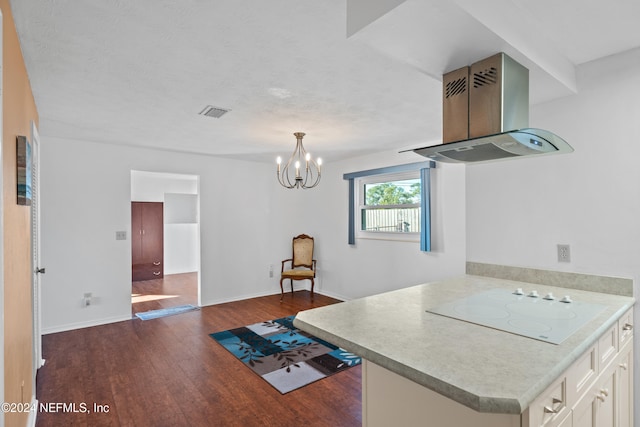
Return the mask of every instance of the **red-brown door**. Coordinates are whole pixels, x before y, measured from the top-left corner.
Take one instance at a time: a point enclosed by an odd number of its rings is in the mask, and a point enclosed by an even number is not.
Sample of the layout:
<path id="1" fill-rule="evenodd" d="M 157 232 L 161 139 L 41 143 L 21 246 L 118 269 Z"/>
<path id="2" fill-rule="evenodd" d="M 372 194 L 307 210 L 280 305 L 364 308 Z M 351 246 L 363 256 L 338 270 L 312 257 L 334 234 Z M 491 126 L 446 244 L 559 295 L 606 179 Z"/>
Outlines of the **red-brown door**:
<path id="1" fill-rule="evenodd" d="M 132 202 L 132 278 L 134 281 L 141 280 L 145 280 L 163 277 L 163 203 L 155 202 Z"/>

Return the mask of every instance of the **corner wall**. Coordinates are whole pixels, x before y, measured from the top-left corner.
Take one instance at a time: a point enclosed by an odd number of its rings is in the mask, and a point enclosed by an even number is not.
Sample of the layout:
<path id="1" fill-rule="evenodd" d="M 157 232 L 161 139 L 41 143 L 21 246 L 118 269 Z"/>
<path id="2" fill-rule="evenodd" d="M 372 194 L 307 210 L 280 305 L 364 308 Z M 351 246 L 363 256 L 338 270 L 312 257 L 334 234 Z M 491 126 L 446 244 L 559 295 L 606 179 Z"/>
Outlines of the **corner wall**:
<path id="1" fill-rule="evenodd" d="M 41 137 L 47 141 L 42 147 L 42 259 L 48 273 L 42 278 L 43 331 L 47 333 L 130 319 L 131 257 L 130 240 L 115 241 L 115 230 L 130 230 L 130 170 L 139 170 L 196 175 L 200 177 L 201 277 L 202 305 L 208 305 L 279 292 L 280 261 L 291 255 L 291 237 L 305 232 L 315 237 L 319 272 L 316 291 L 346 299 L 360 297 L 464 273 L 465 254 L 464 229 L 464 167 L 448 165 L 433 171 L 433 190 L 434 252 L 422 254 L 417 243 L 378 241 L 363 241 L 353 248 L 347 244 L 347 185 L 341 174 L 355 170 L 421 161 L 420 157 L 386 153 L 326 165 L 320 186 L 311 190 L 286 190 L 272 180 L 274 165 L 53 138 Z M 84 292 L 92 292 L 96 301 L 88 309 L 81 306 Z M 308 287 L 308 282 L 295 282 L 296 287 Z M 268 276 L 272 265 L 273 277 Z"/>
<path id="2" fill-rule="evenodd" d="M 281 215 L 282 221 L 273 225 L 280 231 L 281 252 L 290 255 L 291 237 L 304 232 L 314 237 L 316 242 L 315 256 L 318 260 L 318 278 L 316 282 L 316 291 L 342 299 L 352 299 L 464 274 L 466 249 L 465 234 L 464 165 L 440 165 L 432 171 L 432 252 L 426 253 L 420 251 L 418 242 L 406 242 L 358 239 L 355 245 L 351 246 L 347 243 L 348 221 L 348 183 L 343 178 L 343 174 L 357 171 L 423 161 L 423 157 L 410 153 L 401 154 L 392 151 L 335 162 L 327 161 L 323 168 L 323 177 L 319 186 L 309 190 L 288 190 L 280 187 L 274 192 L 278 201 L 277 205 L 294 209 L 295 215 Z M 309 287 L 307 282 L 299 282 L 301 286 Z"/>
<path id="3" fill-rule="evenodd" d="M 3 215 L 2 234 L 4 249 L 4 304 L 2 308 L 4 320 L 4 402 L 13 403 L 29 403 L 34 396 L 33 383 L 33 325 L 31 279 L 31 207 L 17 205 L 16 136 L 21 134 L 31 139 L 31 121 L 38 122 L 38 115 L 21 51 L 8 0 L 0 0 L 0 6 L 3 17 L 3 44 L 2 49 L 3 73 L 3 124 L 2 147 L 3 175 Z M 3 418 L 6 425 L 26 425 L 29 413 L 6 413 Z"/>
<path id="4" fill-rule="evenodd" d="M 640 144 L 638 140 L 637 123 L 640 116 L 640 48 L 584 65 L 578 69 L 578 94 L 532 107 L 530 126 L 551 130 L 567 140 L 575 149 L 574 153 L 535 159 L 530 158 L 467 167 L 467 252 L 469 261 L 630 278 L 634 280 L 634 294 L 637 299 L 640 294 L 640 226 L 638 220 L 640 216 Z M 571 244 L 571 263 L 561 263 L 557 261 L 556 244 Z M 640 368 L 639 364 L 640 340 L 635 340 L 636 363 L 635 376 L 636 390 L 640 390 Z M 635 317 L 640 316 L 640 304 L 635 305 Z M 636 420 L 639 416 L 640 401 L 636 401 Z"/>
<path id="5" fill-rule="evenodd" d="M 42 260 L 48 271 L 42 280 L 42 324 L 44 333 L 48 333 L 131 319 L 131 240 L 115 241 L 115 230 L 127 230 L 127 236 L 131 235 L 130 190 L 131 170 L 196 175 L 200 177 L 201 301 L 205 305 L 275 293 L 279 290 L 273 280 L 269 280 L 267 268 L 272 258 L 272 182 L 262 178 L 273 174 L 270 165 L 211 157 L 47 137 L 43 134 L 41 175 L 42 179 Z M 81 303 L 84 292 L 91 292 L 96 299 L 90 307 L 83 307 Z"/>

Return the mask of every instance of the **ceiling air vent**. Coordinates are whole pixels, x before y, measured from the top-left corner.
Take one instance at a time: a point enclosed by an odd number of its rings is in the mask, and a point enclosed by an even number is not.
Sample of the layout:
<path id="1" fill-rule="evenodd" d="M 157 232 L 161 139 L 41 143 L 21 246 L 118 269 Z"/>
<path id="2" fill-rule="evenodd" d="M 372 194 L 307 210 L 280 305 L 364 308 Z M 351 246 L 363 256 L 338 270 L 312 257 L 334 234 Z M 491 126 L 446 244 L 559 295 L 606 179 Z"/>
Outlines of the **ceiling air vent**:
<path id="1" fill-rule="evenodd" d="M 228 112 L 232 110 L 228 109 L 225 109 L 216 107 L 209 105 L 202 110 L 199 114 L 202 115 L 215 118 L 219 118 Z"/>

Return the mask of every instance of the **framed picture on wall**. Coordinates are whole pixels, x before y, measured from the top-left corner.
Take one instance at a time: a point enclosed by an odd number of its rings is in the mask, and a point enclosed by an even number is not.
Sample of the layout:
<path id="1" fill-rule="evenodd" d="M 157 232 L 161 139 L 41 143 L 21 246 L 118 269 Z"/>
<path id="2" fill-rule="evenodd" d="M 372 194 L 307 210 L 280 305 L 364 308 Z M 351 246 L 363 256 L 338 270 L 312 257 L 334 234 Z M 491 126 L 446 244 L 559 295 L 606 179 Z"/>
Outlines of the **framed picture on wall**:
<path id="1" fill-rule="evenodd" d="M 31 206 L 32 195 L 31 162 L 32 164 L 31 149 L 31 145 L 25 136 L 17 136 L 17 205 Z"/>

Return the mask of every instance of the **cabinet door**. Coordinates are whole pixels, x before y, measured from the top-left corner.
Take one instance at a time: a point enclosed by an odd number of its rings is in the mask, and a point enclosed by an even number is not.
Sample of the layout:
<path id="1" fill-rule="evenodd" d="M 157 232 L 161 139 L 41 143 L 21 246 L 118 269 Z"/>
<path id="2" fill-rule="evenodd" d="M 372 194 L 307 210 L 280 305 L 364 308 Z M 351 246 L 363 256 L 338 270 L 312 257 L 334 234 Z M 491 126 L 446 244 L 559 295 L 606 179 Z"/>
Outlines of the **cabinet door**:
<path id="1" fill-rule="evenodd" d="M 633 427 L 633 388 L 633 354 L 632 345 L 627 347 L 626 352 L 621 354 L 619 358 L 618 371 L 619 386 L 617 391 L 618 409 L 618 427 Z"/>
<path id="2" fill-rule="evenodd" d="M 616 427 L 617 407 L 617 368 L 614 364 L 602 374 L 595 383 L 580 400 L 573 409 L 573 426 L 588 427 Z"/>
<path id="3" fill-rule="evenodd" d="M 164 250 L 163 239 L 163 231 L 164 227 L 163 214 L 163 203 L 155 202 L 132 202 L 132 280 L 134 281 L 154 279 L 163 277 L 163 254 Z"/>
<path id="4" fill-rule="evenodd" d="M 596 397 L 590 389 L 580 400 L 573 410 L 573 425 L 583 427 L 595 427 L 596 413 Z"/>
<path id="5" fill-rule="evenodd" d="M 162 261 L 163 255 L 163 203 L 144 203 L 142 215 L 142 263 L 152 263 L 156 264 Z"/>
<path id="6" fill-rule="evenodd" d="M 557 427 L 573 427 L 573 421 L 572 414 L 569 414 L 564 420 L 559 423 Z"/>
<path id="7" fill-rule="evenodd" d="M 596 410 L 596 421 L 595 425 L 598 427 L 616 427 L 617 389 L 616 390 L 617 374 L 617 370 L 613 369 L 609 373 L 604 375 L 603 379 L 597 383 L 601 386 L 596 391 L 596 401 L 597 405 Z"/>

